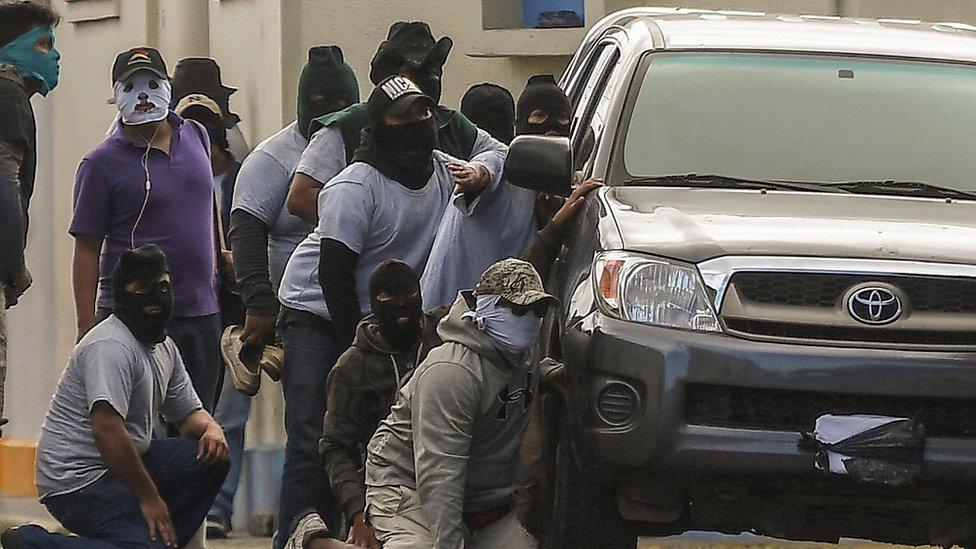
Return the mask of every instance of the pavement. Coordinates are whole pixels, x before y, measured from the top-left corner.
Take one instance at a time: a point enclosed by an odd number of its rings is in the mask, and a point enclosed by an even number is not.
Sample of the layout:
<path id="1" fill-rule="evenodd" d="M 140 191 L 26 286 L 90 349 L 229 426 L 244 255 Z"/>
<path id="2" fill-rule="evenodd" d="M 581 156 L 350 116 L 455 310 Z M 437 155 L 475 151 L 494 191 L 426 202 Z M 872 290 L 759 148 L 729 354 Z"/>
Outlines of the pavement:
<path id="1" fill-rule="evenodd" d="M 853 548 L 860 549 L 895 549 L 897 546 L 857 541 L 844 542 L 838 545 L 803 542 L 793 542 L 746 534 L 733 536 L 704 532 L 691 532 L 683 535 L 664 538 L 642 538 L 638 545 L 638 549 L 699 549 L 710 548 L 733 549 L 772 549 L 776 548 L 799 549 Z M 34 498 L 18 498 L 2 496 L 0 500 L 0 530 L 14 526 L 29 523 L 39 524 L 49 530 L 58 530 L 58 525 Z M 227 540 L 211 540 L 207 542 L 207 548 L 266 549 L 270 547 L 270 539 L 235 535 Z"/>

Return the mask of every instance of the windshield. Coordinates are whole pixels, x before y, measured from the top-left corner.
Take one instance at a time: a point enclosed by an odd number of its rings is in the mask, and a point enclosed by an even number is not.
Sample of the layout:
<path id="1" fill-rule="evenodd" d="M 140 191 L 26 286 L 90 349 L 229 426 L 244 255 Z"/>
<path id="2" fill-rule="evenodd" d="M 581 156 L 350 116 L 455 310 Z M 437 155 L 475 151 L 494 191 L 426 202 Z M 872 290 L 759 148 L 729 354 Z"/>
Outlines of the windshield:
<path id="1" fill-rule="evenodd" d="M 623 159 L 627 173 L 634 178 L 684 174 L 714 174 L 751 179 L 814 182 L 871 181 L 914 181 L 961 190 L 976 190 L 976 69 L 945 64 L 817 56 L 733 53 L 729 54 L 666 54 L 653 56 L 638 93 L 625 138 Z"/>

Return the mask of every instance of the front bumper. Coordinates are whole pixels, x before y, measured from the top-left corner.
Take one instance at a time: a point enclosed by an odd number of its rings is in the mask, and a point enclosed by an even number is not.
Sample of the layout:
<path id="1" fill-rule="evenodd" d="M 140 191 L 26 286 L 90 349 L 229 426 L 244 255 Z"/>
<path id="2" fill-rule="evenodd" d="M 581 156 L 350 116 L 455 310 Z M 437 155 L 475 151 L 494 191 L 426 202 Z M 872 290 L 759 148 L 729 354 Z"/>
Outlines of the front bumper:
<path id="1" fill-rule="evenodd" d="M 561 339 L 562 353 L 569 374 L 573 397 L 569 405 L 576 459 L 585 473 L 613 481 L 652 478 L 697 482 L 709 480 L 757 482 L 765 479 L 800 481 L 822 481 L 825 474 L 814 467 L 814 454 L 799 447 L 800 430 L 748 429 L 693 425 L 686 420 L 686 393 L 693 384 L 763 390 L 778 390 L 923 400 L 942 399 L 976 399 L 976 355 L 964 353 L 897 351 L 756 342 L 721 334 L 685 332 L 615 320 L 595 311 L 570 327 Z M 927 440 L 921 486 L 976 486 L 976 436 L 968 438 L 932 437 Z M 627 421 L 608 422 L 596 406 L 603 393 L 610 387 L 628 387 L 637 404 Z M 879 413 L 866 408 L 862 413 Z"/>

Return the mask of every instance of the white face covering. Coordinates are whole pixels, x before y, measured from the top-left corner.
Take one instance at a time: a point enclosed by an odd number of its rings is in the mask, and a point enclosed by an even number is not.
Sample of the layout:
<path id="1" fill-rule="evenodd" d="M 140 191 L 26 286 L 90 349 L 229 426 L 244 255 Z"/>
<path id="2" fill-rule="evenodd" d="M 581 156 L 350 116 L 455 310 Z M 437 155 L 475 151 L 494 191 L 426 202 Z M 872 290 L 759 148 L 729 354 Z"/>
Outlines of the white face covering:
<path id="1" fill-rule="evenodd" d="M 171 95 L 171 87 L 169 81 L 158 76 L 148 71 L 143 70 L 135 73 L 125 80 L 114 84 L 114 94 L 121 121 L 127 125 L 138 125 L 161 121 L 167 117 Z"/>
<path id="2" fill-rule="evenodd" d="M 482 332 L 490 337 L 497 350 L 512 363 L 518 362 L 524 353 L 528 351 L 534 343 L 543 320 L 530 311 L 522 316 L 516 316 L 511 309 L 498 305 L 501 295 L 483 295 L 478 297 L 475 311 L 467 313 L 461 318 L 472 318 Z"/>

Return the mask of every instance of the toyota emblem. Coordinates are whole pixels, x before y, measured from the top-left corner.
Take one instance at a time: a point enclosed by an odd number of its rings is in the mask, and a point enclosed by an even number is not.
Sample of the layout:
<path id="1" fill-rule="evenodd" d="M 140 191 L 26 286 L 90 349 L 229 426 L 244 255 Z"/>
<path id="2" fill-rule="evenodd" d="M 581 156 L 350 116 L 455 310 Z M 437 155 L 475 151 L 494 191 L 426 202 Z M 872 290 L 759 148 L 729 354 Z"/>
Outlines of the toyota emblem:
<path id="1" fill-rule="evenodd" d="M 867 286 L 855 290 L 848 299 L 848 312 L 857 321 L 871 325 L 884 325 L 894 322 L 902 315 L 902 300 L 890 290 L 879 286 Z"/>

